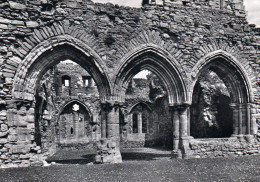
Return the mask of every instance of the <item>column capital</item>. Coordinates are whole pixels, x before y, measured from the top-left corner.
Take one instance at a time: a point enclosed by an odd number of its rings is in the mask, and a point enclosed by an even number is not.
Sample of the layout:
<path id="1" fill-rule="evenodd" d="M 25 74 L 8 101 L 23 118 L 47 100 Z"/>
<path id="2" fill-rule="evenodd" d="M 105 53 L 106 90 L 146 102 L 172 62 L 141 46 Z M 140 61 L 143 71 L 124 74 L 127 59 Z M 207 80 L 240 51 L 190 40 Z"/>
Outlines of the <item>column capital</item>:
<path id="1" fill-rule="evenodd" d="M 234 108 L 235 109 L 240 108 L 244 106 L 252 106 L 252 103 L 230 103 L 229 106 L 233 109 Z"/>
<path id="2" fill-rule="evenodd" d="M 106 100 L 102 102 L 101 101 L 101 106 L 104 107 L 122 107 L 124 104 L 124 102 L 121 102 L 117 100 Z"/>
<path id="3" fill-rule="evenodd" d="M 238 104 L 236 103 L 231 103 L 229 104 L 230 108 L 234 110 L 234 109 L 238 109 Z"/>
<path id="4" fill-rule="evenodd" d="M 169 107 L 170 109 L 175 110 L 180 110 L 189 108 L 191 105 L 191 103 L 177 103 L 179 104 L 175 103 L 177 104 L 171 105 Z"/>

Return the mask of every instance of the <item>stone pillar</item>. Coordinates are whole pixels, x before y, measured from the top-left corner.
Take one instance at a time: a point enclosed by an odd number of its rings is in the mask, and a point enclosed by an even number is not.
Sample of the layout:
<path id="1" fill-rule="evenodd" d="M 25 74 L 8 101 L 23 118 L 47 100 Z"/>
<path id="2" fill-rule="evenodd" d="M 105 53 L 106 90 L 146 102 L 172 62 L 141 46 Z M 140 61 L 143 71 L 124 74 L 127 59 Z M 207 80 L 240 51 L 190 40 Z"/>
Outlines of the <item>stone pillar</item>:
<path id="1" fill-rule="evenodd" d="M 187 125 L 187 135 L 190 136 L 190 109 L 191 111 L 190 107 L 188 107 L 187 114 L 187 118 L 188 122 Z"/>
<path id="2" fill-rule="evenodd" d="M 118 140 L 119 136 L 119 106 L 109 104 L 108 103 L 106 112 L 107 114 L 107 124 L 106 122 L 107 131 L 106 135 L 108 139 L 110 138 Z"/>
<path id="3" fill-rule="evenodd" d="M 238 129 L 239 132 L 239 135 L 242 135 L 243 133 L 243 117 L 242 116 L 243 108 L 242 104 L 239 104 L 238 109 L 239 114 L 238 112 L 239 116 L 238 124 L 239 128 L 238 126 L 239 131 Z"/>
<path id="4" fill-rule="evenodd" d="M 120 106 L 114 102 L 107 102 L 105 107 L 101 107 L 106 110 L 105 111 L 106 119 L 106 138 L 102 138 L 100 142 L 97 143 L 97 154 L 95 158 L 95 162 L 98 163 L 121 163 L 122 159 L 119 147 L 120 142 L 119 129 L 119 108 Z"/>
<path id="5" fill-rule="evenodd" d="M 247 135 L 250 135 L 251 133 L 251 106 L 248 102 L 247 107 Z"/>
<path id="6" fill-rule="evenodd" d="M 173 153 L 172 153 L 174 158 L 190 158 L 188 157 L 192 154 L 191 153 L 189 146 L 189 141 L 190 137 L 188 135 L 188 126 L 189 120 L 188 122 L 189 117 L 187 116 L 189 116 L 188 111 L 189 113 L 189 105 L 180 105 L 182 106 L 178 106 L 172 107 L 171 111 L 173 115 L 172 114 L 173 128 Z"/>
<path id="7" fill-rule="evenodd" d="M 180 107 L 179 111 L 180 125 L 179 129 L 180 133 L 180 147 L 182 154 L 182 158 L 189 158 L 190 154 L 189 142 L 188 131 L 188 110 L 189 106 L 188 105 L 184 105 Z"/>
<path id="8" fill-rule="evenodd" d="M 106 138 L 106 114 L 105 109 L 106 111 L 106 105 L 102 104 L 101 109 L 101 138 Z"/>
<path id="9" fill-rule="evenodd" d="M 172 151 L 173 158 L 179 158 L 181 157 L 181 153 L 179 149 L 179 136 L 180 138 L 179 131 L 179 121 L 180 123 L 179 116 L 179 112 L 177 108 L 176 107 L 172 107 L 170 112 L 172 113 L 173 130 L 173 153 Z"/>

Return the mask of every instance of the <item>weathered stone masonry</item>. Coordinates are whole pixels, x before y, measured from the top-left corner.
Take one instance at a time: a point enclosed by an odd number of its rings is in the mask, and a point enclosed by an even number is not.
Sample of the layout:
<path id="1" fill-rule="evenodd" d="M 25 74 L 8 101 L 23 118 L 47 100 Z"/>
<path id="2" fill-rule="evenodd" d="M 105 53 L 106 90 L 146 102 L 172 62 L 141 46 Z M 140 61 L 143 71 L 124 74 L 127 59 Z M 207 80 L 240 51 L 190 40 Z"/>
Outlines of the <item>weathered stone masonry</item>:
<path id="1" fill-rule="evenodd" d="M 162 5 L 157 5 L 153 1 L 141 8 L 118 7 L 111 4 L 95 4 L 89 0 L 39 1 L 6 1 L 0 0 L 0 52 L 1 76 L 0 90 L 1 104 L 0 121 L 1 125 L 0 138 L 0 163 L 2 167 L 16 167 L 41 165 L 48 153 L 43 151 L 35 142 L 35 93 L 40 80 L 46 71 L 59 62 L 68 59 L 73 60 L 84 68 L 94 79 L 98 87 L 101 105 L 101 139 L 98 143 L 96 162 L 122 162 L 119 147 L 119 111 L 125 100 L 125 92 L 128 84 L 132 77 L 141 70 L 148 69 L 160 77 L 166 88 L 173 124 L 173 155 L 177 157 L 212 157 L 233 155 L 234 156 L 253 154 L 259 154 L 260 148 L 259 140 L 260 108 L 259 102 L 260 94 L 259 60 L 260 56 L 260 30 L 247 23 L 242 0 L 211 0 L 207 1 L 201 0 L 196 1 L 168 0 Z M 230 92 L 233 111 L 233 137 L 222 139 L 194 139 L 190 135 L 189 115 L 194 87 L 199 75 L 206 69 L 213 69 L 226 84 Z"/>

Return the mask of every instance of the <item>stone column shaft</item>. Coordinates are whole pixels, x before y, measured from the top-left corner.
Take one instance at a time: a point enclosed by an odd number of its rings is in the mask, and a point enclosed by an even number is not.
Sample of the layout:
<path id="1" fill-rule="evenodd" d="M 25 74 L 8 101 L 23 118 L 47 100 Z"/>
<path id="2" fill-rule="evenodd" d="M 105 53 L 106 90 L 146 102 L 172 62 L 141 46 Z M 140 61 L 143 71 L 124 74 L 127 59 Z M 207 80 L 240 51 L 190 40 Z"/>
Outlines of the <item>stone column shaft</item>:
<path id="1" fill-rule="evenodd" d="M 177 143 L 174 144 L 175 150 L 176 148 L 178 152 L 177 157 L 188 158 L 189 158 L 190 154 L 189 140 L 188 133 L 188 116 L 189 106 L 187 105 L 184 105 L 177 107 L 177 111 L 174 111 L 173 123 L 175 128 L 174 129 L 174 135 L 178 136 L 179 134 L 179 140 L 173 141 Z"/>
<path id="2" fill-rule="evenodd" d="M 250 104 L 247 104 L 247 134 L 250 135 L 251 133 L 251 108 Z"/>
<path id="3" fill-rule="evenodd" d="M 239 111 L 239 129 L 238 127 L 239 131 L 239 135 L 242 135 L 243 133 L 243 124 L 242 111 L 243 113 L 242 105 L 240 104 L 238 109 Z"/>
<path id="4" fill-rule="evenodd" d="M 111 107 L 113 108 L 108 108 L 107 113 L 107 131 L 106 135 L 107 133 L 107 138 L 119 138 L 119 108 L 117 107 Z"/>
<path id="5" fill-rule="evenodd" d="M 233 135 L 238 135 L 239 133 L 239 112 L 236 104 L 230 104 L 230 106 L 233 112 Z"/>
<path id="6" fill-rule="evenodd" d="M 176 108 L 173 112 L 173 151 L 176 152 L 179 150 L 179 125 L 180 120 L 179 119 L 179 113 L 177 109 Z"/>
<path id="7" fill-rule="evenodd" d="M 101 138 L 105 138 L 106 136 L 106 116 L 105 109 L 106 108 L 102 107 L 101 114 Z"/>
<path id="8" fill-rule="evenodd" d="M 97 153 L 95 158 L 95 162 L 100 163 L 121 163 L 122 159 L 119 146 L 120 144 L 119 123 L 119 105 L 114 104 L 116 103 L 110 103 L 110 102 L 106 104 L 105 108 L 106 114 L 105 112 L 106 118 L 106 138 L 102 138 L 102 139 L 97 145 Z M 102 128 L 102 136 L 105 133 Z"/>
<path id="9" fill-rule="evenodd" d="M 180 110 L 180 135 L 181 139 L 183 137 L 187 137 L 188 124 L 187 109 L 188 108 L 183 108 L 181 109 Z"/>
<path id="10" fill-rule="evenodd" d="M 138 133 L 141 134 L 142 132 L 142 113 L 138 113 Z"/>

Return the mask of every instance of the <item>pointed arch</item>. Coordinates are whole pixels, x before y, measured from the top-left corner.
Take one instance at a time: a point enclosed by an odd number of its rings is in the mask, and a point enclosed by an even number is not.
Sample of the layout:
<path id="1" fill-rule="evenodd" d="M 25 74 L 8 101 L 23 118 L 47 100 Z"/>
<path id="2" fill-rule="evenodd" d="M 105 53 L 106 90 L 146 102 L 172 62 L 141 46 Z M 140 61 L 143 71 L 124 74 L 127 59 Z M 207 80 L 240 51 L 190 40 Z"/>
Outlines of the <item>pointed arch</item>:
<path id="1" fill-rule="evenodd" d="M 106 73 L 106 68 L 102 60 L 95 51 L 79 40 L 67 35 L 66 36 L 60 35 L 49 39 L 44 41 L 38 45 L 26 56 L 24 60 L 19 66 L 16 73 L 14 80 L 12 94 L 13 99 L 18 100 L 26 100 L 31 101 L 34 99 L 35 89 L 38 82 L 42 75 L 49 69 L 56 64 L 66 59 L 69 59 L 77 63 L 90 73 L 95 81 L 97 85 L 100 95 L 101 101 L 106 99 L 110 97 L 111 93 L 110 86 L 110 82 L 108 77 Z"/>
<path id="2" fill-rule="evenodd" d="M 224 82 L 231 92 L 231 96 L 232 102 L 241 103 L 247 103 L 253 101 L 253 95 L 251 83 L 248 75 L 246 70 L 245 69 L 239 62 L 236 58 L 227 52 L 222 50 L 218 50 L 208 54 L 198 61 L 196 65 L 193 67 L 192 72 L 192 80 L 193 78 L 192 84 L 189 91 L 190 94 L 189 99 L 191 100 L 192 95 L 195 85 L 198 80 L 199 77 L 203 71 L 207 69 L 211 69 L 218 74 L 220 78 L 222 78 Z"/>
<path id="3" fill-rule="evenodd" d="M 187 97 L 186 88 L 184 82 L 183 76 L 181 72 L 182 68 L 172 56 L 166 51 L 160 48 L 159 46 L 151 44 L 145 44 L 135 49 L 124 57 L 122 60 L 115 77 L 115 81 L 113 90 L 113 94 L 120 102 L 124 102 L 125 91 L 130 80 L 139 72 L 146 69 L 150 70 L 154 73 L 161 79 L 165 86 L 168 93 L 169 103 L 171 105 L 178 105 L 182 104 L 187 101 Z"/>
<path id="4" fill-rule="evenodd" d="M 152 111 L 152 110 L 150 106 L 146 103 L 142 101 L 139 101 L 135 103 L 130 107 L 128 112 L 131 113 L 136 106 L 141 105 L 145 106 L 151 113 Z"/>
<path id="5" fill-rule="evenodd" d="M 83 102 L 77 99 L 73 99 L 69 101 L 62 105 L 58 112 L 59 114 L 59 115 L 63 112 L 66 107 L 72 103 L 76 103 L 84 107 L 84 108 L 88 113 L 91 119 L 93 116 L 93 115 L 89 107 Z"/>
<path id="6" fill-rule="evenodd" d="M 196 84 L 201 74 L 206 70 L 210 70 L 216 73 L 221 80 L 223 81 L 229 92 L 230 96 L 231 103 L 229 105 L 230 109 L 232 109 L 230 116 L 232 115 L 233 119 L 231 124 L 233 125 L 233 135 L 249 135 L 254 132 L 252 128 L 253 124 L 251 113 L 251 102 L 254 100 L 253 95 L 251 83 L 253 77 L 249 77 L 248 72 L 251 69 L 249 65 L 247 67 L 243 67 L 241 63 L 233 56 L 227 52 L 222 50 L 218 50 L 208 54 L 198 61 L 196 65 L 192 68 L 192 83 L 190 89 L 190 100 L 193 100 L 194 92 Z"/>

